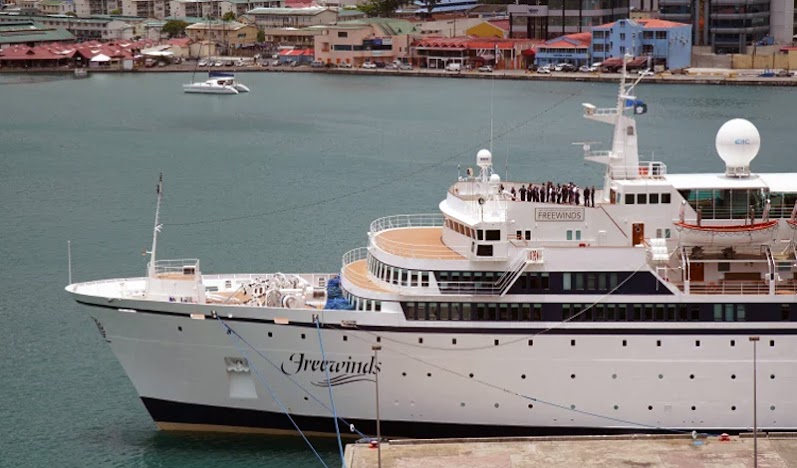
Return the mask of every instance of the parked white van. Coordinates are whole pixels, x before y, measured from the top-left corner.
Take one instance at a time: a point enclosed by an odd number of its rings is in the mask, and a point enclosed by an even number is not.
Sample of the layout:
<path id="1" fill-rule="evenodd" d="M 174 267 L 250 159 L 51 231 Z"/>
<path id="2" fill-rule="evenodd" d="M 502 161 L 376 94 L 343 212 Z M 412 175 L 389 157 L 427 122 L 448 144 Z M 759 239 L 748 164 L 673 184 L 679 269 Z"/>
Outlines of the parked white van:
<path id="1" fill-rule="evenodd" d="M 448 71 L 454 71 L 458 72 L 461 71 L 461 63 L 455 62 L 451 62 L 446 65 L 445 69 Z"/>

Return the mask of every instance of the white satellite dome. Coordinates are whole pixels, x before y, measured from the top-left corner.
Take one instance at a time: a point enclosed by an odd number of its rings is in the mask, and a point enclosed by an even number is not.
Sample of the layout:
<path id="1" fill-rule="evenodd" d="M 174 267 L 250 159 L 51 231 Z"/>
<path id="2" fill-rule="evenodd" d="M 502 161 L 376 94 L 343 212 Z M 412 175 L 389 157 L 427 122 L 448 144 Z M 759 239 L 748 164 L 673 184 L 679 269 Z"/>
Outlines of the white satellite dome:
<path id="1" fill-rule="evenodd" d="M 757 129 L 750 121 L 738 118 L 727 121 L 717 132 L 715 144 L 717 152 L 726 164 L 726 175 L 730 176 L 741 177 L 750 175 L 750 163 L 757 155 L 760 148 L 760 135 Z"/>
<path id="2" fill-rule="evenodd" d="M 477 154 L 477 165 L 482 168 L 487 168 L 492 166 L 492 155 L 490 151 L 486 149 L 480 149 Z"/>
<path id="3" fill-rule="evenodd" d="M 489 180 L 490 182 L 494 184 L 502 182 L 499 174 L 494 173 L 490 175 Z"/>

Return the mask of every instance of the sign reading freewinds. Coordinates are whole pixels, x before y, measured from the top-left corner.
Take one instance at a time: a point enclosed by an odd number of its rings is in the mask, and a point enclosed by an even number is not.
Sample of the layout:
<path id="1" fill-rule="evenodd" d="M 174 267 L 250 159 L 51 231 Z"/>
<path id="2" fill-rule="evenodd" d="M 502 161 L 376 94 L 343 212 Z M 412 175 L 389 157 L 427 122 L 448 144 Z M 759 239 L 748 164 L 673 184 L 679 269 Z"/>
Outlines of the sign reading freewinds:
<path id="1" fill-rule="evenodd" d="M 367 361 L 354 360 L 350 357 L 340 361 L 317 359 L 310 358 L 303 353 L 293 353 L 281 366 L 281 371 L 286 375 L 290 376 L 302 373 L 318 373 L 322 380 L 310 383 L 316 386 L 325 387 L 342 385 L 362 381 L 373 381 L 373 375 L 381 370 L 380 363 L 376 363 L 373 356 Z M 328 381 L 326 377 L 327 371 L 329 375 Z"/>
<path id="2" fill-rule="evenodd" d="M 535 208 L 535 221 L 542 222 L 583 222 L 585 219 L 585 211 L 583 207 L 559 207 L 555 208 Z"/>

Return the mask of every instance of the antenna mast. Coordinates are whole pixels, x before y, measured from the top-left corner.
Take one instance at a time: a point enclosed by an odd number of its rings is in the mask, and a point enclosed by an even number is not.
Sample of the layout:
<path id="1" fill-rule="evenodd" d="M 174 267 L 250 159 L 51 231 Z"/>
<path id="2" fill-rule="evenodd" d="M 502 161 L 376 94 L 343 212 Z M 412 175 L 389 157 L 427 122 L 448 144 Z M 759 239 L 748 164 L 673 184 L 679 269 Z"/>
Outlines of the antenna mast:
<path id="1" fill-rule="evenodd" d="M 150 254 L 150 260 L 148 268 L 148 277 L 155 277 L 155 264 L 156 258 L 157 238 L 158 234 L 162 228 L 162 225 L 159 221 L 159 212 L 162 199 L 163 177 L 161 172 L 156 188 L 157 198 L 155 218 L 153 233 L 152 248 L 148 253 Z"/>

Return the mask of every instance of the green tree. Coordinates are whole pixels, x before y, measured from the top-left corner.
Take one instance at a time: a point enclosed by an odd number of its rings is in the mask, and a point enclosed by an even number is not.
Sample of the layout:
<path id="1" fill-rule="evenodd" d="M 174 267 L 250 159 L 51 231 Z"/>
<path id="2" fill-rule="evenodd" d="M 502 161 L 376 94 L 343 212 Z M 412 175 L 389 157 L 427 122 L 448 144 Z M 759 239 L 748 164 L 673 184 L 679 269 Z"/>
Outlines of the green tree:
<path id="1" fill-rule="evenodd" d="M 115 9 L 110 11 L 110 15 L 120 15 L 122 14 L 122 10 L 120 9 Z"/>
<path id="2" fill-rule="evenodd" d="M 358 9 L 370 17 L 391 17 L 398 8 L 409 2 L 407 0 L 366 0 L 363 4 L 359 5 Z"/>
<path id="3" fill-rule="evenodd" d="M 262 30 L 258 30 L 256 40 L 257 42 L 261 43 L 265 42 L 266 38 L 265 32 Z"/>
<path id="4" fill-rule="evenodd" d="M 185 32 L 185 28 L 189 25 L 187 22 L 178 20 L 171 20 L 166 22 L 162 28 L 162 32 L 167 34 L 171 38 L 182 36 Z"/>
<path id="5" fill-rule="evenodd" d="M 226 12 L 222 17 L 222 21 L 229 22 L 234 21 L 236 20 L 236 16 L 235 13 L 230 11 L 231 12 Z"/>

